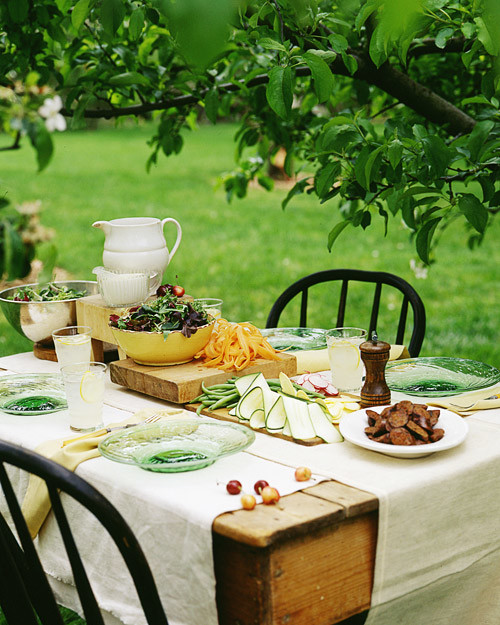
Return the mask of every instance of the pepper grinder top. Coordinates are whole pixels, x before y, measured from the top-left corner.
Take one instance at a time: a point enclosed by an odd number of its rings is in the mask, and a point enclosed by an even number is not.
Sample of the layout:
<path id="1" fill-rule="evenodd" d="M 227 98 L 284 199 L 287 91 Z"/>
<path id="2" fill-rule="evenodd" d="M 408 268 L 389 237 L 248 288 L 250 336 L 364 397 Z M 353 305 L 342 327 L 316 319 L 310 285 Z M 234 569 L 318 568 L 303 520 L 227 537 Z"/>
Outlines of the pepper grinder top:
<path id="1" fill-rule="evenodd" d="M 391 393 L 385 379 L 385 368 L 386 364 L 389 359 L 390 344 L 383 341 L 379 341 L 375 332 L 373 332 L 371 340 L 366 341 L 360 345 L 361 358 L 365 366 L 366 373 L 364 382 L 361 392 L 361 400 L 360 404 L 362 408 L 372 406 L 385 405 L 390 404 L 391 398 Z"/>

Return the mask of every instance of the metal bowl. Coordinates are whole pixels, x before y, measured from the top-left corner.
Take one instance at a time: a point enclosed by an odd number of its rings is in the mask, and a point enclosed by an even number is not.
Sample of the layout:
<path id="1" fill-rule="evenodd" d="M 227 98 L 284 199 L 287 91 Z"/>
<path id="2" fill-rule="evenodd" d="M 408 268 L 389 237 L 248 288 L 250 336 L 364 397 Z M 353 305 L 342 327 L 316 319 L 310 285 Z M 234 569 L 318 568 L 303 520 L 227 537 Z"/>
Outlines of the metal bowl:
<path id="1" fill-rule="evenodd" d="M 15 301 L 9 298 L 14 295 L 19 286 L 14 286 L 0 292 L 0 306 L 7 320 L 18 333 L 36 343 L 52 344 L 52 331 L 62 327 L 76 325 L 76 301 L 81 298 L 43 302 L 33 302 Z M 97 282 L 78 280 L 74 281 L 55 281 L 54 285 L 64 286 L 82 291 L 86 291 L 86 295 L 94 295 L 99 293 Z M 37 283 L 22 286 L 38 287 Z"/>

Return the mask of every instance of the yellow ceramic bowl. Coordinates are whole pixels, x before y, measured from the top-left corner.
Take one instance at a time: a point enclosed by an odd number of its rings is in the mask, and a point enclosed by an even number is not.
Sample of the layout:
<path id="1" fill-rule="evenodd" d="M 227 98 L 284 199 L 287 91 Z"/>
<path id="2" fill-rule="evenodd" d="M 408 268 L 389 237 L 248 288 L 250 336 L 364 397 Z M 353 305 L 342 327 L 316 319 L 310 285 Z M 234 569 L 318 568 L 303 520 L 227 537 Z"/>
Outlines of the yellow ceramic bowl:
<path id="1" fill-rule="evenodd" d="M 191 361 L 196 353 L 205 347 L 210 339 L 215 321 L 201 327 L 187 339 L 180 331 L 171 331 L 165 341 L 162 333 L 123 330 L 111 326 L 113 335 L 119 347 L 138 364 L 157 366 L 164 366 L 180 364 Z"/>

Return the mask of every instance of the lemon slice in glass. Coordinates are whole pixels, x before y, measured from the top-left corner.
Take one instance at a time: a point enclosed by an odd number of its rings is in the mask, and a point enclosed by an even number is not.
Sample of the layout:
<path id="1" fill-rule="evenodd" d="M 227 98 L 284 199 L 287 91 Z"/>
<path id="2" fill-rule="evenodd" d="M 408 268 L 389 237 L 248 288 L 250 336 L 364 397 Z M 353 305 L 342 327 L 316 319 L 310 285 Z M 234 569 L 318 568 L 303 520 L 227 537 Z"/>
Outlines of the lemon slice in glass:
<path id="1" fill-rule="evenodd" d="M 86 343 L 90 341 L 90 337 L 85 335 L 71 335 L 69 336 L 65 336 L 60 338 L 56 336 L 55 340 L 59 343 L 67 345 L 73 345 L 82 344 Z"/>
<path id="2" fill-rule="evenodd" d="M 100 400 L 104 392 L 104 380 L 102 376 L 93 372 L 87 371 L 82 376 L 80 384 L 80 395 L 83 401 L 87 403 L 94 403 Z"/>

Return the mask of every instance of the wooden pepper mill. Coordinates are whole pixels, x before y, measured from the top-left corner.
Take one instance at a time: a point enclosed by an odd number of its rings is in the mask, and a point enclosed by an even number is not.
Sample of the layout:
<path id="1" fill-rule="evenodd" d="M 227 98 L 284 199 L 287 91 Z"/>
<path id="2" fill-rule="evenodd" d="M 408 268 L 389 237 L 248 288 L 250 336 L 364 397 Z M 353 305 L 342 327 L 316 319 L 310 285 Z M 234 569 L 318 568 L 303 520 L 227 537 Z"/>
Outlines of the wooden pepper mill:
<path id="1" fill-rule="evenodd" d="M 379 340 L 375 332 L 373 332 L 371 340 L 365 342 L 360 345 L 361 358 L 365 366 L 366 373 L 363 387 L 361 389 L 361 408 L 366 408 L 372 406 L 386 405 L 390 404 L 391 398 L 391 393 L 385 379 L 385 368 L 386 364 L 389 359 L 390 344 Z"/>

